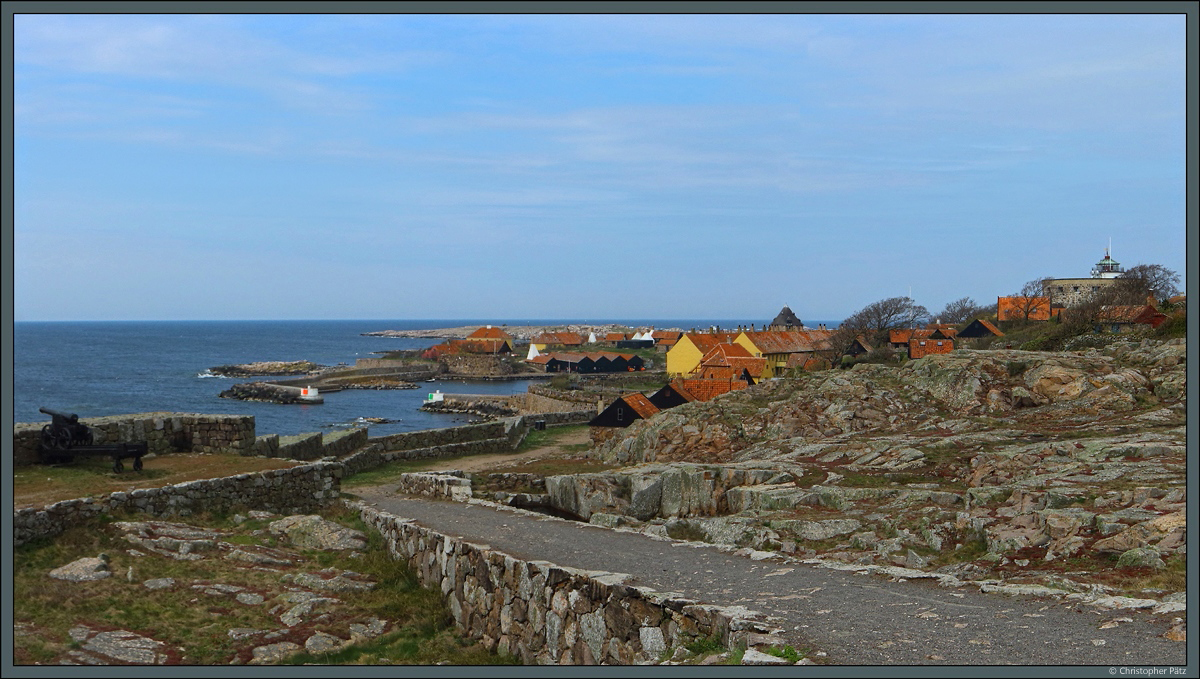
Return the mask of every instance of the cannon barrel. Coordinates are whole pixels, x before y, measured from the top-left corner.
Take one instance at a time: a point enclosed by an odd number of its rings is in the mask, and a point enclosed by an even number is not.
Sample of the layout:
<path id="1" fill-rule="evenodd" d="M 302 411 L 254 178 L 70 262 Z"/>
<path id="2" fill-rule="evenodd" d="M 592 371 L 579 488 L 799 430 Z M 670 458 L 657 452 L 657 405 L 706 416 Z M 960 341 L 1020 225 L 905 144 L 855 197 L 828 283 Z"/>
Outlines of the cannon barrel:
<path id="1" fill-rule="evenodd" d="M 40 406 L 39 411 L 45 414 L 52 416 L 56 421 L 63 420 L 70 424 L 78 424 L 78 414 L 70 414 L 57 411 Z"/>

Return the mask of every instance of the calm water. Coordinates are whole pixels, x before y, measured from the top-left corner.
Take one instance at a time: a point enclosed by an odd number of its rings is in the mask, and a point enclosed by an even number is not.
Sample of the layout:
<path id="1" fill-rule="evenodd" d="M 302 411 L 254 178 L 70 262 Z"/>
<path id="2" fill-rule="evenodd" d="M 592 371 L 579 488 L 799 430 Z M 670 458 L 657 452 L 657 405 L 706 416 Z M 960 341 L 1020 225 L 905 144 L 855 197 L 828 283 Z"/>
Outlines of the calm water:
<path id="1" fill-rule="evenodd" d="M 324 404 L 287 405 L 220 399 L 218 394 L 239 380 L 201 376 L 212 366 L 272 360 L 307 360 L 325 365 L 348 364 L 386 350 L 425 348 L 438 340 L 364 337 L 361 332 L 449 327 L 473 324 L 462 320 L 408 321 L 362 320 L 358 321 L 170 321 L 148 322 L 19 322 L 14 324 L 14 422 L 43 422 L 50 418 L 38 411 L 39 406 L 89 417 L 158 411 L 255 415 L 257 433 L 288 435 L 354 426 L 359 417 L 384 417 L 397 422 L 370 426 L 371 436 L 455 425 L 468 420 L 462 416 L 430 414 L 417 410 L 428 392 L 436 388 L 446 393 L 516 393 L 526 391 L 529 380 L 487 382 L 452 380 L 425 383 L 415 390 L 349 390 L 326 394 Z M 634 319 L 627 324 L 690 328 L 716 324 L 729 327 L 737 323 L 710 320 L 658 321 Z M 567 323 L 563 321 L 510 320 L 509 325 Z"/>

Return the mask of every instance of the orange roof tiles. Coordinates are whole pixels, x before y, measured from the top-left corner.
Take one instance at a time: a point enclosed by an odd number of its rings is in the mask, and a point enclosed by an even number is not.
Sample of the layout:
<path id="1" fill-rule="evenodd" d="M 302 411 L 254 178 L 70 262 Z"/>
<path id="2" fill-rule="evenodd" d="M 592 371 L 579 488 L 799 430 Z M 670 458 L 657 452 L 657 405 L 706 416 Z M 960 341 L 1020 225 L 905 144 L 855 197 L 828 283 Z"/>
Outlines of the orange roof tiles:
<path id="1" fill-rule="evenodd" d="M 497 340 L 512 339 L 508 334 L 499 327 L 490 326 L 488 327 L 481 327 L 468 335 L 466 339 L 473 340 L 482 340 L 493 339 Z"/>
<path id="2" fill-rule="evenodd" d="M 538 335 L 530 341 L 534 344 L 558 344 L 566 346 L 577 345 L 582 345 L 584 341 L 582 336 L 576 333 L 570 332 L 547 332 Z"/>
<path id="3" fill-rule="evenodd" d="M 749 386 L 744 380 L 715 379 L 693 378 L 680 381 L 683 387 L 700 401 L 708 401 L 722 394 L 747 388 Z"/>
<path id="4" fill-rule="evenodd" d="M 789 331 L 773 331 L 745 332 L 746 337 L 764 354 L 776 354 L 802 352 L 808 352 L 828 348 L 828 341 L 833 332 L 829 330 L 793 330 Z"/>
<path id="5" fill-rule="evenodd" d="M 622 400 L 642 418 L 646 419 L 659 412 L 659 408 L 649 401 L 647 397 L 640 393 L 634 393 L 625 395 L 619 398 Z"/>

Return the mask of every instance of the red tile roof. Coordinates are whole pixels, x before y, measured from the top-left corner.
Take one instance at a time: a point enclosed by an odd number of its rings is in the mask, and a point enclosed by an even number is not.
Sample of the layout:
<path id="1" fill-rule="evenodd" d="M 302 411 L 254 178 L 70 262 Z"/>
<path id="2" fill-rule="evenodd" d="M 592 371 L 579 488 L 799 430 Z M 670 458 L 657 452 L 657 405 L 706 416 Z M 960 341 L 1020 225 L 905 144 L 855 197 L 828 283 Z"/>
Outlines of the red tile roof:
<path id="1" fill-rule="evenodd" d="M 1133 323 L 1149 309 L 1154 312 L 1155 310 L 1147 305 L 1123 305 L 1119 306 L 1103 306 L 1097 318 L 1100 322 L 1119 323 Z"/>
<path id="2" fill-rule="evenodd" d="M 683 385 L 683 381 L 678 379 L 669 383 L 669 386 L 678 394 L 688 402 L 692 402 L 698 400 L 700 400 Z"/>
<path id="3" fill-rule="evenodd" d="M 700 401 L 708 401 L 722 394 L 747 388 L 749 386 L 744 380 L 716 379 L 693 378 L 682 380 L 682 386 Z"/>
<path id="4" fill-rule="evenodd" d="M 792 330 L 790 331 L 773 331 L 745 332 L 746 337 L 764 354 L 776 354 L 806 352 L 829 348 L 828 341 L 834 331 L 828 330 Z"/>
<path id="5" fill-rule="evenodd" d="M 581 335 L 571 332 L 547 332 L 538 335 L 531 339 L 531 343 L 536 344 L 552 344 L 568 346 L 581 345 L 584 343 L 584 339 Z"/>
<path id="6" fill-rule="evenodd" d="M 893 329 L 889 331 L 889 342 L 894 343 L 902 343 L 906 344 L 913 339 L 927 339 L 934 333 L 934 329 L 927 329 L 900 328 L 898 329 Z"/>
<path id="7" fill-rule="evenodd" d="M 503 339 L 512 340 L 511 336 L 498 327 L 492 326 L 490 327 L 481 327 L 467 336 L 469 340 Z"/>
<path id="8" fill-rule="evenodd" d="M 619 400 L 622 400 L 644 420 L 661 411 L 654 404 L 649 401 L 647 397 L 640 393 L 635 393 L 622 396 Z"/>
<path id="9" fill-rule="evenodd" d="M 991 332 L 997 336 L 1004 336 L 1004 333 L 1002 332 L 986 319 L 976 319 L 978 322 Z"/>
<path id="10" fill-rule="evenodd" d="M 686 333 L 683 335 L 690 339 L 694 346 L 703 354 L 709 351 L 718 344 L 725 343 L 731 343 L 737 337 L 737 333 Z"/>

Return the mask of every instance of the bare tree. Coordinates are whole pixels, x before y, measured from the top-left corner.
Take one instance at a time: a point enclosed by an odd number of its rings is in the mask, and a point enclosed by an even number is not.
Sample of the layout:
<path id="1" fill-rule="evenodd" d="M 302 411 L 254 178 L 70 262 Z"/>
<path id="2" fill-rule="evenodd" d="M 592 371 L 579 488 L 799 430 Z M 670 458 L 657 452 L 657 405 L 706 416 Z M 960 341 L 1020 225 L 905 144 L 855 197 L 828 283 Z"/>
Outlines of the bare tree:
<path id="1" fill-rule="evenodd" d="M 1164 300 L 1178 294 L 1180 278 L 1178 273 L 1161 265 L 1155 264 L 1140 264 L 1126 270 L 1112 287 L 1112 294 L 1109 304 L 1143 304 L 1149 295 L 1158 300 Z"/>
<path id="2" fill-rule="evenodd" d="M 941 312 L 934 317 L 943 323 L 959 324 L 973 317 L 981 308 L 969 297 L 964 297 L 947 304 Z"/>
<path id="3" fill-rule="evenodd" d="M 912 327 L 926 324 L 931 318 L 925 307 L 918 305 L 909 297 L 895 297 L 873 303 L 853 314 L 841 323 L 830 339 L 831 350 L 839 357 L 860 335 L 876 348 L 887 344 L 889 331 L 893 329 Z"/>

